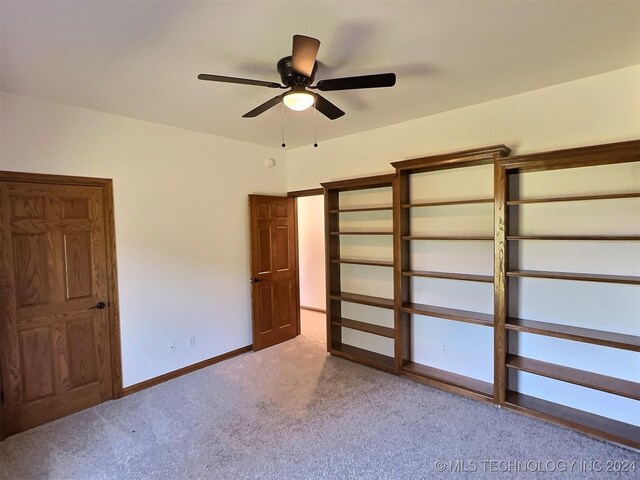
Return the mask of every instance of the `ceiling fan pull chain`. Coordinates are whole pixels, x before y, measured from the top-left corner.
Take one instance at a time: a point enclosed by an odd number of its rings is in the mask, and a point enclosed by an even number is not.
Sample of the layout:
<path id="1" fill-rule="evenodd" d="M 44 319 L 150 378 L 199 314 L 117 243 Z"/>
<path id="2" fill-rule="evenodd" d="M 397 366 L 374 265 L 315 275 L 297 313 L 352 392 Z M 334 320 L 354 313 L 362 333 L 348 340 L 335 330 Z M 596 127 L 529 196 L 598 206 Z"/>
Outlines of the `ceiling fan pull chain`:
<path id="1" fill-rule="evenodd" d="M 281 103 L 281 109 L 282 129 L 282 145 L 281 143 L 282 148 L 285 148 L 286 147 L 285 138 L 285 134 L 284 117 L 285 113 L 284 112 L 284 103 Z"/>
<path id="2" fill-rule="evenodd" d="M 313 109 L 314 129 L 314 147 L 316 148 L 318 147 L 317 138 L 317 128 L 316 109 L 315 100 L 314 98 Z"/>

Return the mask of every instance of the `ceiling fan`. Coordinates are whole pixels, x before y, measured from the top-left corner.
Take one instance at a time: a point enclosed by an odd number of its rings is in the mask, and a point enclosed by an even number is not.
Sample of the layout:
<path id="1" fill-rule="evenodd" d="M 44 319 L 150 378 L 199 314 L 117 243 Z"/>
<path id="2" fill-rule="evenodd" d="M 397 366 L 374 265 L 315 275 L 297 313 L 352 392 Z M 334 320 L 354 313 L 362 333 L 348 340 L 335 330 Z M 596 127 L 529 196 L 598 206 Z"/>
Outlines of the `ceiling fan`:
<path id="1" fill-rule="evenodd" d="M 280 75 L 282 84 L 272 82 L 206 74 L 198 74 L 198 79 L 202 80 L 258 86 L 281 89 L 288 89 L 288 91 L 271 99 L 243 115 L 244 119 L 258 116 L 281 102 L 291 110 L 302 111 L 315 104 L 315 108 L 331 120 L 337 119 L 346 113 L 325 98 L 309 89 L 316 89 L 322 91 L 330 91 L 371 88 L 388 87 L 395 85 L 396 77 L 394 73 L 388 73 L 320 80 L 315 86 L 311 86 L 318 68 L 316 57 L 321 42 L 317 39 L 302 35 L 294 35 L 292 55 L 283 58 L 277 62 L 277 70 Z"/>

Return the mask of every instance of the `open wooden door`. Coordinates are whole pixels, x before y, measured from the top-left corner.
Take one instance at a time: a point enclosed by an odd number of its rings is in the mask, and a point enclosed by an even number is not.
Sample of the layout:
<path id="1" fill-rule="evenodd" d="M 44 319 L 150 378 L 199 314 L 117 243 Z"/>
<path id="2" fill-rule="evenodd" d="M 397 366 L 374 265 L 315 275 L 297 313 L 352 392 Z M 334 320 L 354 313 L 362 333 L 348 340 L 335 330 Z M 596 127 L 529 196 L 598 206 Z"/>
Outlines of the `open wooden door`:
<path id="1" fill-rule="evenodd" d="M 255 195 L 249 195 L 251 235 L 251 265 L 253 349 L 258 350 L 292 339 L 299 334 L 299 304 L 297 266 L 297 242 L 295 224 L 295 199 L 286 197 Z"/>

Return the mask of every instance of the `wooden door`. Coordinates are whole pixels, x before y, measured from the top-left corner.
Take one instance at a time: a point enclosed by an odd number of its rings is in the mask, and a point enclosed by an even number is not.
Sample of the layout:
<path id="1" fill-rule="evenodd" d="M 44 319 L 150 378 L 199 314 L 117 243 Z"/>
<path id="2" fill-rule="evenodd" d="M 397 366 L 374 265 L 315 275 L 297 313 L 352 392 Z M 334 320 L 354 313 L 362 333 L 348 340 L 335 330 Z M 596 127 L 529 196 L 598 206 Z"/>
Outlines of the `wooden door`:
<path id="1" fill-rule="evenodd" d="M 107 267 L 103 189 L 96 186 L 61 185 L 2 180 L 0 184 L 1 204 L 1 314 L 0 357 L 3 399 L 2 408 L 2 437 L 10 435 L 113 398 L 109 316 L 109 293 Z"/>
<path id="2" fill-rule="evenodd" d="M 259 350 L 293 338 L 299 334 L 299 320 L 297 262 L 297 241 L 295 227 L 295 200 L 292 198 L 273 196 L 250 195 L 251 255 L 253 350 Z"/>

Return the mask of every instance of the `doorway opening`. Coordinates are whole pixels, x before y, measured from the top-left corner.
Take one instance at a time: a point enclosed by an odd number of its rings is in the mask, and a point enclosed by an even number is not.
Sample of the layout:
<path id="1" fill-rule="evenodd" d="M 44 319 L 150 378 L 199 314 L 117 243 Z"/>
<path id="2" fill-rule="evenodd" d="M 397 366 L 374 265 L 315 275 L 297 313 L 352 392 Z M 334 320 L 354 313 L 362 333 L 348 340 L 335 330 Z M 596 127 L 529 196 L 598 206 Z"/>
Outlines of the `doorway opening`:
<path id="1" fill-rule="evenodd" d="M 325 259 L 325 218 L 323 189 L 306 190 L 305 195 L 296 195 L 297 191 L 292 194 L 296 196 L 296 221 L 297 225 L 300 308 L 300 334 L 311 339 L 316 340 L 324 345 L 326 344 L 326 300 Z"/>

